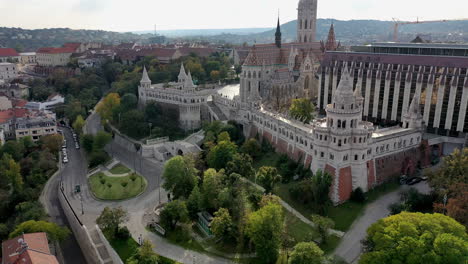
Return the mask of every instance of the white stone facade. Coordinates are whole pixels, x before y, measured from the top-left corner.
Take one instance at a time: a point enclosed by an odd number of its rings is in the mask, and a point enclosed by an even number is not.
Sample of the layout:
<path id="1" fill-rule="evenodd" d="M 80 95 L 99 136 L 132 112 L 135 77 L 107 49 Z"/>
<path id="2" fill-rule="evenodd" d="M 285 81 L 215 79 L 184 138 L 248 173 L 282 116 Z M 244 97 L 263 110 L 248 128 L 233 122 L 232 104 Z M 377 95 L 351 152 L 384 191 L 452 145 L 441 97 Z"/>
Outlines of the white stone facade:
<path id="1" fill-rule="evenodd" d="M 16 64 L 10 63 L 6 63 L 2 62 L 1 64 L 0 62 L 0 80 L 4 80 L 8 82 L 9 81 L 14 79 L 18 77 L 17 67 Z"/>
<path id="2" fill-rule="evenodd" d="M 212 89 L 199 89 L 193 82 L 190 72 L 186 73 L 183 65 L 182 64 L 177 83 L 159 84 L 152 85 L 147 73 L 146 68 L 144 68 L 142 80 L 138 89 L 139 97 L 139 103 L 144 105 L 151 101 L 177 106 L 179 110 L 179 117 L 180 127 L 186 130 L 195 130 L 200 128 L 202 124 L 201 119 L 201 106 L 207 102 L 209 96 L 215 93 L 216 91 Z"/>
<path id="3" fill-rule="evenodd" d="M 46 52 L 42 52 L 38 51 L 36 57 L 37 63 L 39 66 L 52 67 L 61 66 L 65 66 L 70 62 L 70 58 L 72 54 L 72 52 L 64 52 L 56 53 Z"/>

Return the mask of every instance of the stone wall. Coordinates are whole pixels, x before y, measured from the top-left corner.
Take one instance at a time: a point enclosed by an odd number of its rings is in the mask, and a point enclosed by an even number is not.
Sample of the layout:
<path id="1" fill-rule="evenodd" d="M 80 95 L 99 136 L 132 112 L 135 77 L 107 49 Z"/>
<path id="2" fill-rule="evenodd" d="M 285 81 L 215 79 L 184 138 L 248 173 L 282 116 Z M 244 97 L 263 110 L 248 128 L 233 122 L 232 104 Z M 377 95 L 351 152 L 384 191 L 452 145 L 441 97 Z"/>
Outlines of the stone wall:
<path id="1" fill-rule="evenodd" d="M 122 260 L 114 249 L 110 244 L 102 232 L 98 225 L 96 225 L 95 228 L 97 232 L 99 237 L 110 256 L 111 261 L 112 260 L 114 264 L 123 264 Z"/>
<path id="2" fill-rule="evenodd" d="M 87 228 L 82 223 L 73 209 L 64 192 L 60 186 L 59 188 L 59 201 L 66 217 L 74 234 L 79 245 L 88 264 L 100 264 L 104 263 L 98 252 L 96 247 L 92 241 Z"/>

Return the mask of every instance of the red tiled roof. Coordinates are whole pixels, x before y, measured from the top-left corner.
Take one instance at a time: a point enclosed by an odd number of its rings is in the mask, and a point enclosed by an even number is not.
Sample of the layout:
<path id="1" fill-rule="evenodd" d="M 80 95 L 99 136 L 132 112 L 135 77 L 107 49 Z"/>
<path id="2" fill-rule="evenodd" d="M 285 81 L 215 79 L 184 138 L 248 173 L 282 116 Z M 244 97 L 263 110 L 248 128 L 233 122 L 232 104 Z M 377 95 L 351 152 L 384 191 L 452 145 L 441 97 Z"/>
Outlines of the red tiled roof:
<path id="1" fill-rule="evenodd" d="M 249 66 L 262 66 L 263 64 L 268 65 L 286 65 L 288 62 L 290 52 L 292 48 L 298 49 L 302 54 L 312 53 L 318 58 L 320 59 L 319 54 L 321 54 L 320 48 L 320 43 L 284 43 L 280 49 L 274 44 L 264 44 L 256 45 L 251 49 L 249 54 L 245 60 L 244 65 Z"/>
<path id="2" fill-rule="evenodd" d="M 28 109 L 22 108 L 11 108 L 13 109 L 3 110 L 5 111 L 0 111 L 0 123 L 4 123 L 10 120 L 15 117 L 18 118 L 24 117 L 27 115 L 28 111 Z"/>
<path id="3" fill-rule="evenodd" d="M 15 57 L 20 55 L 16 52 L 16 50 L 12 48 L 0 48 L 0 57 Z"/>
<path id="4" fill-rule="evenodd" d="M 40 232 L 42 233 L 37 233 L 25 234 L 3 242 L 2 245 L 2 255 L 4 259 L 4 262 L 14 264 L 18 263 L 27 264 L 58 264 L 56 257 L 51 254 L 49 247 L 46 233 Z M 23 246 L 19 241 L 21 238 L 24 242 Z"/>
<path id="5" fill-rule="evenodd" d="M 138 52 L 140 56 L 141 55 L 146 56 L 167 57 L 171 57 L 176 53 L 177 49 L 159 48 L 153 48 L 151 49 L 143 49 Z"/>
<path id="6" fill-rule="evenodd" d="M 74 50 L 75 51 L 80 47 L 81 43 L 66 43 L 62 46 L 65 48 L 69 48 Z"/>
<path id="7" fill-rule="evenodd" d="M 55 48 L 53 47 L 43 47 L 45 48 L 40 48 L 35 52 L 38 53 L 52 54 L 69 53 L 74 53 L 75 51 L 75 49 L 68 47 Z"/>
<path id="8" fill-rule="evenodd" d="M 207 57 L 216 52 L 217 52 L 217 49 L 213 48 L 196 48 L 184 47 L 179 49 L 182 55 L 183 56 L 187 56 L 191 54 L 192 53 L 194 53 L 201 57 Z"/>

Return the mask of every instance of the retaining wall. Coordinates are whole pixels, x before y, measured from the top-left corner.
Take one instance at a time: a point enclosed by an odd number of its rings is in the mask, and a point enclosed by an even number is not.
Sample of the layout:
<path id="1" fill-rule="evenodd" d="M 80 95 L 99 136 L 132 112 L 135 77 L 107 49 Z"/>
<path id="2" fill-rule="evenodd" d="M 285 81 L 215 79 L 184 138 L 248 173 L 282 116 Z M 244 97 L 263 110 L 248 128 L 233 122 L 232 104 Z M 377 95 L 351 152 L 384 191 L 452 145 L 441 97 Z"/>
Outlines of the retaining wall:
<path id="1" fill-rule="evenodd" d="M 105 263 L 99 255 L 97 249 L 92 240 L 86 227 L 82 223 L 73 209 L 64 192 L 60 185 L 59 187 L 59 201 L 63 209 L 64 213 L 67 218 L 71 228 L 81 249 L 86 260 L 88 264 L 100 264 Z"/>
<path id="2" fill-rule="evenodd" d="M 109 254 L 111 259 L 114 264 L 124 264 L 119 256 L 110 244 L 102 232 L 98 225 L 95 226 L 95 227 L 101 241 Z"/>

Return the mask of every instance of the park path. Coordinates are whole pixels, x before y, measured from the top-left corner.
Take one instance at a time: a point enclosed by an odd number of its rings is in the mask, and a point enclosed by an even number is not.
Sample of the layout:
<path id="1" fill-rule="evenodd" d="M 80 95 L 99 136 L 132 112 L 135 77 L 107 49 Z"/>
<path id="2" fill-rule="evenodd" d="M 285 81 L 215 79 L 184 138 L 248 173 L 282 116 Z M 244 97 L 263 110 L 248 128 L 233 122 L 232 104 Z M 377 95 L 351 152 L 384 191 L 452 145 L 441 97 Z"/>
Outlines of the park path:
<path id="1" fill-rule="evenodd" d="M 366 237 L 368 227 L 380 219 L 387 217 L 391 213 L 388 209 L 389 205 L 399 201 L 401 191 L 414 187 L 421 193 L 429 193 L 430 189 L 427 182 L 421 182 L 413 186 L 404 185 L 394 191 L 384 195 L 375 201 L 367 205 L 362 216 L 355 220 L 353 224 L 343 237 L 334 252 L 334 254 L 344 259 L 348 263 L 352 264 L 357 262 L 362 251 L 362 246 L 361 241 Z"/>

